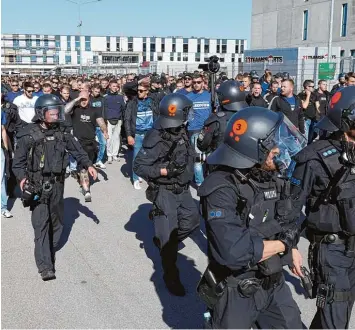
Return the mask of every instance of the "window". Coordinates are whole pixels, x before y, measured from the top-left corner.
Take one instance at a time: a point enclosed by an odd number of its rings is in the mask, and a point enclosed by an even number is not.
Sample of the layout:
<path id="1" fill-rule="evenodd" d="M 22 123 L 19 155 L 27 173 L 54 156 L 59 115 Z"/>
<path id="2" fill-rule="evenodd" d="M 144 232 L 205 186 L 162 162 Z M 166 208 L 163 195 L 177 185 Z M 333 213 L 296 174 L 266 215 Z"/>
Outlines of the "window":
<path id="1" fill-rule="evenodd" d="M 116 38 L 116 50 L 119 51 L 120 51 L 120 39 L 118 38 Z"/>
<path id="2" fill-rule="evenodd" d="M 35 56 L 31 56 L 31 63 L 36 63 L 37 61 L 37 57 Z"/>
<path id="3" fill-rule="evenodd" d="M 355 49 L 351 49 L 353 50 L 350 50 L 350 56 L 355 57 Z"/>
<path id="4" fill-rule="evenodd" d="M 13 47 L 16 49 L 20 48 L 19 47 L 19 40 L 18 39 L 14 39 L 13 42 Z"/>
<path id="5" fill-rule="evenodd" d="M 16 55 L 16 63 L 21 63 L 22 61 L 22 57 L 20 55 Z"/>
<path id="6" fill-rule="evenodd" d="M 195 62 L 200 62 L 200 54 L 198 53 L 199 54 L 195 54 Z"/>
<path id="7" fill-rule="evenodd" d="M 36 47 L 40 47 L 40 39 L 36 39 Z"/>
<path id="8" fill-rule="evenodd" d="M 153 42 L 150 46 L 150 50 L 151 52 L 155 52 L 156 50 L 156 44 L 154 43 Z"/>
<path id="9" fill-rule="evenodd" d="M 48 48 L 49 45 L 48 36 L 47 39 L 44 39 L 44 47 L 47 48 Z"/>
<path id="10" fill-rule="evenodd" d="M 347 32 L 347 20 L 348 4 L 346 3 L 342 5 L 342 9 L 341 26 L 341 37 L 345 37 Z"/>
<path id="11" fill-rule="evenodd" d="M 109 51 L 110 51 L 110 37 L 106 37 L 106 50 Z"/>
<path id="12" fill-rule="evenodd" d="M 183 51 L 184 53 L 188 53 L 188 44 L 183 44 Z"/>
<path id="13" fill-rule="evenodd" d="M 188 57 L 187 54 L 184 54 L 183 57 L 183 61 L 187 62 L 188 61 Z"/>
<path id="14" fill-rule="evenodd" d="M 199 43 L 197 46 L 197 52 L 200 53 L 201 51 L 201 46 Z"/>
<path id="15" fill-rule="evenodd" d="M 31 55 L 36 55 L 36 50 L 35 49 L 31 49 L 30 52 Z"/>
<path id="16" fill-rule="evenodd" d="M 31 48 L 31 42 L 30 38 L 27 38 L 27 35 L 26 38 L 26 48 Z"/>
<path id="17" fill-rule="evenodd" d="M 76 51 L 80 50 L 80 37 L 79 36 L 75 36 L 75 50 L 78 50 Z"/>
<path id="18" fill-rule="evenodd" d="M 241 54 L 245 53 L 244 52 L 244 44 L 241 44 L 240 51 Z"/>
<path id="19" fill-rule="evenodd" d="M 235 53 L 239 53 L 239 44 L 236 44 L 235 49 Z"/>
<path id="20" fill-rule="evenodd" d="M 307 40 L 308 30 L 308 10 L 305 10 L 303 13 L 303 35 L 302 40 Z"/>
<path id="21" fill-rule="evenodd" d="M 181 61 L 181 53 L 179 53 L 178 52 L 177 61 Z"/>
<path id="22" fill-rule="evenodd" d="M 209 57 L 205 57 L 204 60 L 204 62 L 209 62 Z"/>
<path id="23" fill-rule="evenodd" d="M 128 51 L 131 51 L 132 53 L 133 49 L 133 42 L 129 42 L 128 45 Z"/>
<path id="24" fill-rule="evenodd" d="M 81 57 L 79 53 L 77 56 L 77 64 L 80 64 L 81 62 Z"/>
<path id="25" fill-rule="evenodd" d="M 67 50 L 71 50 L 71 37 L 69 36 L 67 36 Z"/>
<path id="26" fill-rule="evenodd" d="M 173 62 L 174 60 L 174 56 L 172 54 L 170 57 L 170 61 Z"/>
<path id="27" fill-rule="evenodd" d="M 55 64 L 59 64 L 59 56 L 58 55 L 54 55 L 53 58 L 54 65 Z"/>
<path id="28" fill-rule="evenodd" d="M 60 49 L 60 37 L 61 36 L 57 35 L 55 37 L 55 45 L 56 49 Z"/>
<path id="29" fill-rule="evenodd" d="M 71 64 L 71 55 L 65 55 L 65 64 Z"/>
<path id="30" fill-rule="evenodd" d="M 345 50 L 341 50 L 340 53 L 340 57 L 344 57 L 345 53 Z"/>
<path id="31" fill-rule="evenodd" d="M 157 58 L 158 61 L 162 61 L 163 59 L 163 58 L 160 54 Z"/>
<path id="32" fill-rule="evenodd" d="M 47 56 L 43 56 L 43 63 L 47 63 Z"/>
<path id="33" fill-rule="evenodd" d="M 146 52 L 146 43 L 143 43 L 143 52 Z"/>
<path id="34" fill-rule="evenodd" d="M 227 46 L 226 45 L 222 45 L 222 53 L 227 53 Z"/>
<path id="35" fill-rule="evenodd" d="M 238 61 L 239 64 L 240 62 L 241 64 L 242 60 L 239 56 Z"/>
<path id="36" fill-rule="evenodd" d="M 143 62 L 146 62 L 146 56 L 144 54 L 143 58 Z"/>
<path id="37" fill-rule="evenodd" d="M 93 58 L 93 64 L 98 64 L 98 55 L 94 55 Z"/>
<path id="38" fill-rule="evenodd" d="M 176 52 L 176 44 L 174 44 L 176 43 L 172 44 L 172 52 Z"/>
<path id="39" fill-rule="evenodd" d="M 150 60 L 151 62 L 154 61 L 154 54 L 150 54 Z"/>
<path id="40" fill-rule="evenodd" d="M 91 37 L 89 36 L 85 36 L 85 51 L 91 51 Z"/>
<path id="41" fill-rule="evenodd" d="M 161 52 L 165 52 L 165 44 L 162 44 L 161 47 Z"/>
<path id="42" fill-rule="evenodd" d="M 220 62 L 224 62 L 225 60 L 225 59 L 221 57 L 220 60 Z"/>
<path id="43" fill-rule="evenodd" d="M 210 52 L 209 47 L 209 41 L 205 40 L 204 51 L 204 53 L 209 53 Z"/>
<path id="44" fill-rule="evenodd" d="M 231 61 L 233 64 L 235 62 L 235 58 L 232 58 Z"/>

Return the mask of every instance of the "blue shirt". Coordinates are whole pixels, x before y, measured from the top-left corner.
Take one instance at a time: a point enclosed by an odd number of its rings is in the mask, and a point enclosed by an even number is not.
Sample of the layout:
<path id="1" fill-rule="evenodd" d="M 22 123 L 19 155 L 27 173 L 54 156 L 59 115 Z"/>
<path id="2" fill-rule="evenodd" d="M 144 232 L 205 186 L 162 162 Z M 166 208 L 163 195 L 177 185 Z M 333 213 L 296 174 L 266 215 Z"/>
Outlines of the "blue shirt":
<path id="1" fill-rule="evenodd" d="M 175 93 L 185 95 L 189 94 L 191 92 L 186 91 L 186 89 L 184 88 L 181 89 L 176 91 Z"/>
<path id="2" fill-rule="evenodd" d="M 1 125 L 6 125 L 7 121 L 6 119 L 6 115 L 4 111 L 1 111 Z"/>
<path id="3" fill-rule="evenodd" d="M 264 96 L 268 91 L 269 87 L 269 83 L 268 83 L 265 81 L 264 81 L 261 83 L 262 91 L 261 95 Z"/>
<path id="4" fill-rule="evenodd" d="M 33 92 L 33 96 L 37 96 L 39 97 L 45 94 L 43 92 L 42 90 L 37 91 L 39 92 Z"/>
<path id="5" fill-rule="evenodd" d="M 13 91 L 8 92 L 6 96 L 5 95 L 5 100 L 9 102 L 13 103 L 14 99 L 18 96 L 22 95 L 23 93 L 23 92 L 19 90 L 18 92 L 11 92 Z"/>
<path id="6" fill-rule="evenodd" d="M 296 101 L 294 96 L 287 98 L 285 98 L 288 103 L 290 104 L 292 112 L 295 108 L 296 102 Z"/>
<path id="7" fill-rule="evenodd" d="M 138 105 L 136 123 L 136 132 L 142 132 L 150 130 L 153 126 L 153 112 L 151 108 L 151 104 L 152 100 L 151 98 L 147 98 L 143 100 L 138 100 Z"/>
<path id="8" fill-rule="evenodd" d="M 193 115 L 188 118 L 188 130 L 191 131 L 200 130 L 203 128 L 205 120 L 208 118 L 211 113 L 211 94 L 206 91 L 201 92 L 203 93 L 199 93 L 191 92 L 186 95 L 193 103 Z"/>

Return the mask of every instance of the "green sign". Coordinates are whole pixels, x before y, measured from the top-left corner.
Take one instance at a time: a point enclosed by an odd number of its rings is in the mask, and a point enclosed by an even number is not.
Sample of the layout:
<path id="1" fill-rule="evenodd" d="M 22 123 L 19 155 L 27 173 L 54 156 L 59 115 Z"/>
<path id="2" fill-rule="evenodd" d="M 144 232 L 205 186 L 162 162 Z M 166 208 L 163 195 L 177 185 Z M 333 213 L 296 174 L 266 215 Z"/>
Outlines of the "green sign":
<path id="1" fill-rule="evenodd" d="M 319 80 L 323 79 L 324 80 L 333 80 L 335 75 L 336 63 L 331 62 L 329 63 L 319 63 L 318 72 L 318 78 Z"/>

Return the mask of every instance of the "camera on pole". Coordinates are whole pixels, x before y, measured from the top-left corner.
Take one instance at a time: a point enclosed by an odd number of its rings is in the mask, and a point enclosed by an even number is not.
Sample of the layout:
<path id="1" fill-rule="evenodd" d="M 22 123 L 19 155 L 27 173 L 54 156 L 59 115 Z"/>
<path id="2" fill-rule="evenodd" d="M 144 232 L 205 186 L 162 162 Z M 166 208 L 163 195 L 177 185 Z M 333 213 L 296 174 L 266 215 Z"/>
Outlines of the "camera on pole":
<path id="1" fill-rule="evenodd" d="M 197 69 L 201 69 L 205 72 L 209 72 L 210 73 L 209 86 L 211 94 L 211 105 L 213 113 L 216 109 L 215 108 L 215 104 L 216 96 L 215 89 L 216 75 L 220 69 L 219 58 L 214 55 L 209 58 L 209 62 L 205 64 L 200 64 Z"/>

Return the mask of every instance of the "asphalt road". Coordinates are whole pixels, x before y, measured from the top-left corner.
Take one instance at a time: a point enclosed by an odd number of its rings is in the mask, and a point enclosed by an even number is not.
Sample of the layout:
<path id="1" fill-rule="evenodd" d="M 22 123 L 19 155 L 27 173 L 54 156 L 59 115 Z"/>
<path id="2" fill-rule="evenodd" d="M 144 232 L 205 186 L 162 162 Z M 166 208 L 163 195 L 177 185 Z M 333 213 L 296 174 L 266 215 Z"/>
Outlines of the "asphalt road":
<path id="1" fill-rule="evenodd" d="M 92 186 L 93 202 L 85 203 L 76 183 L 72 178 L 67 179 L 65 193 L 65 226 L 63 234 L 63 246 L 57 254 L 56 267 L 57 280 L 43 282 L 37 272 L 33 254 L 33 230 L 31 224 L 29 210 L 23 208 L 20 199 L 15 201 L 12 210 L 14 217 L 10 219 L 2 219 L 2 260 L 1 277 L 2 328 L 202 328 L 204 306 L 195 295 L 195 287 L 206 266 L 206 241 L 201 231 L 190 238 L 186 239 L 181 247 L 178 263 L 181 273 L 181 278 L 187 290 L 187 295 L 182 298 L 171 296 L 166 290 L 163 282 L 159 254 L 152 241 L 153 227 L 147 216 L 151 206 L 145 198 L 145 189 L 138 191 L 134 190 L 128 177 L 130 169 L 122 158 L 121 162 L 108 165 L 105 176 L 99 175 L 99 181 Z M 315 311 L 315 301 L 305 299 L 299 280 L 285 271 L 286 277 L 295 299 L 299 305 L 305 325 L 309 326 Z M 300 249 L 306 259 L 307 242 L 303 239 L 300 244 Z M 355 318 L 353 315 L 350 328 L 355 328 Z"/>

